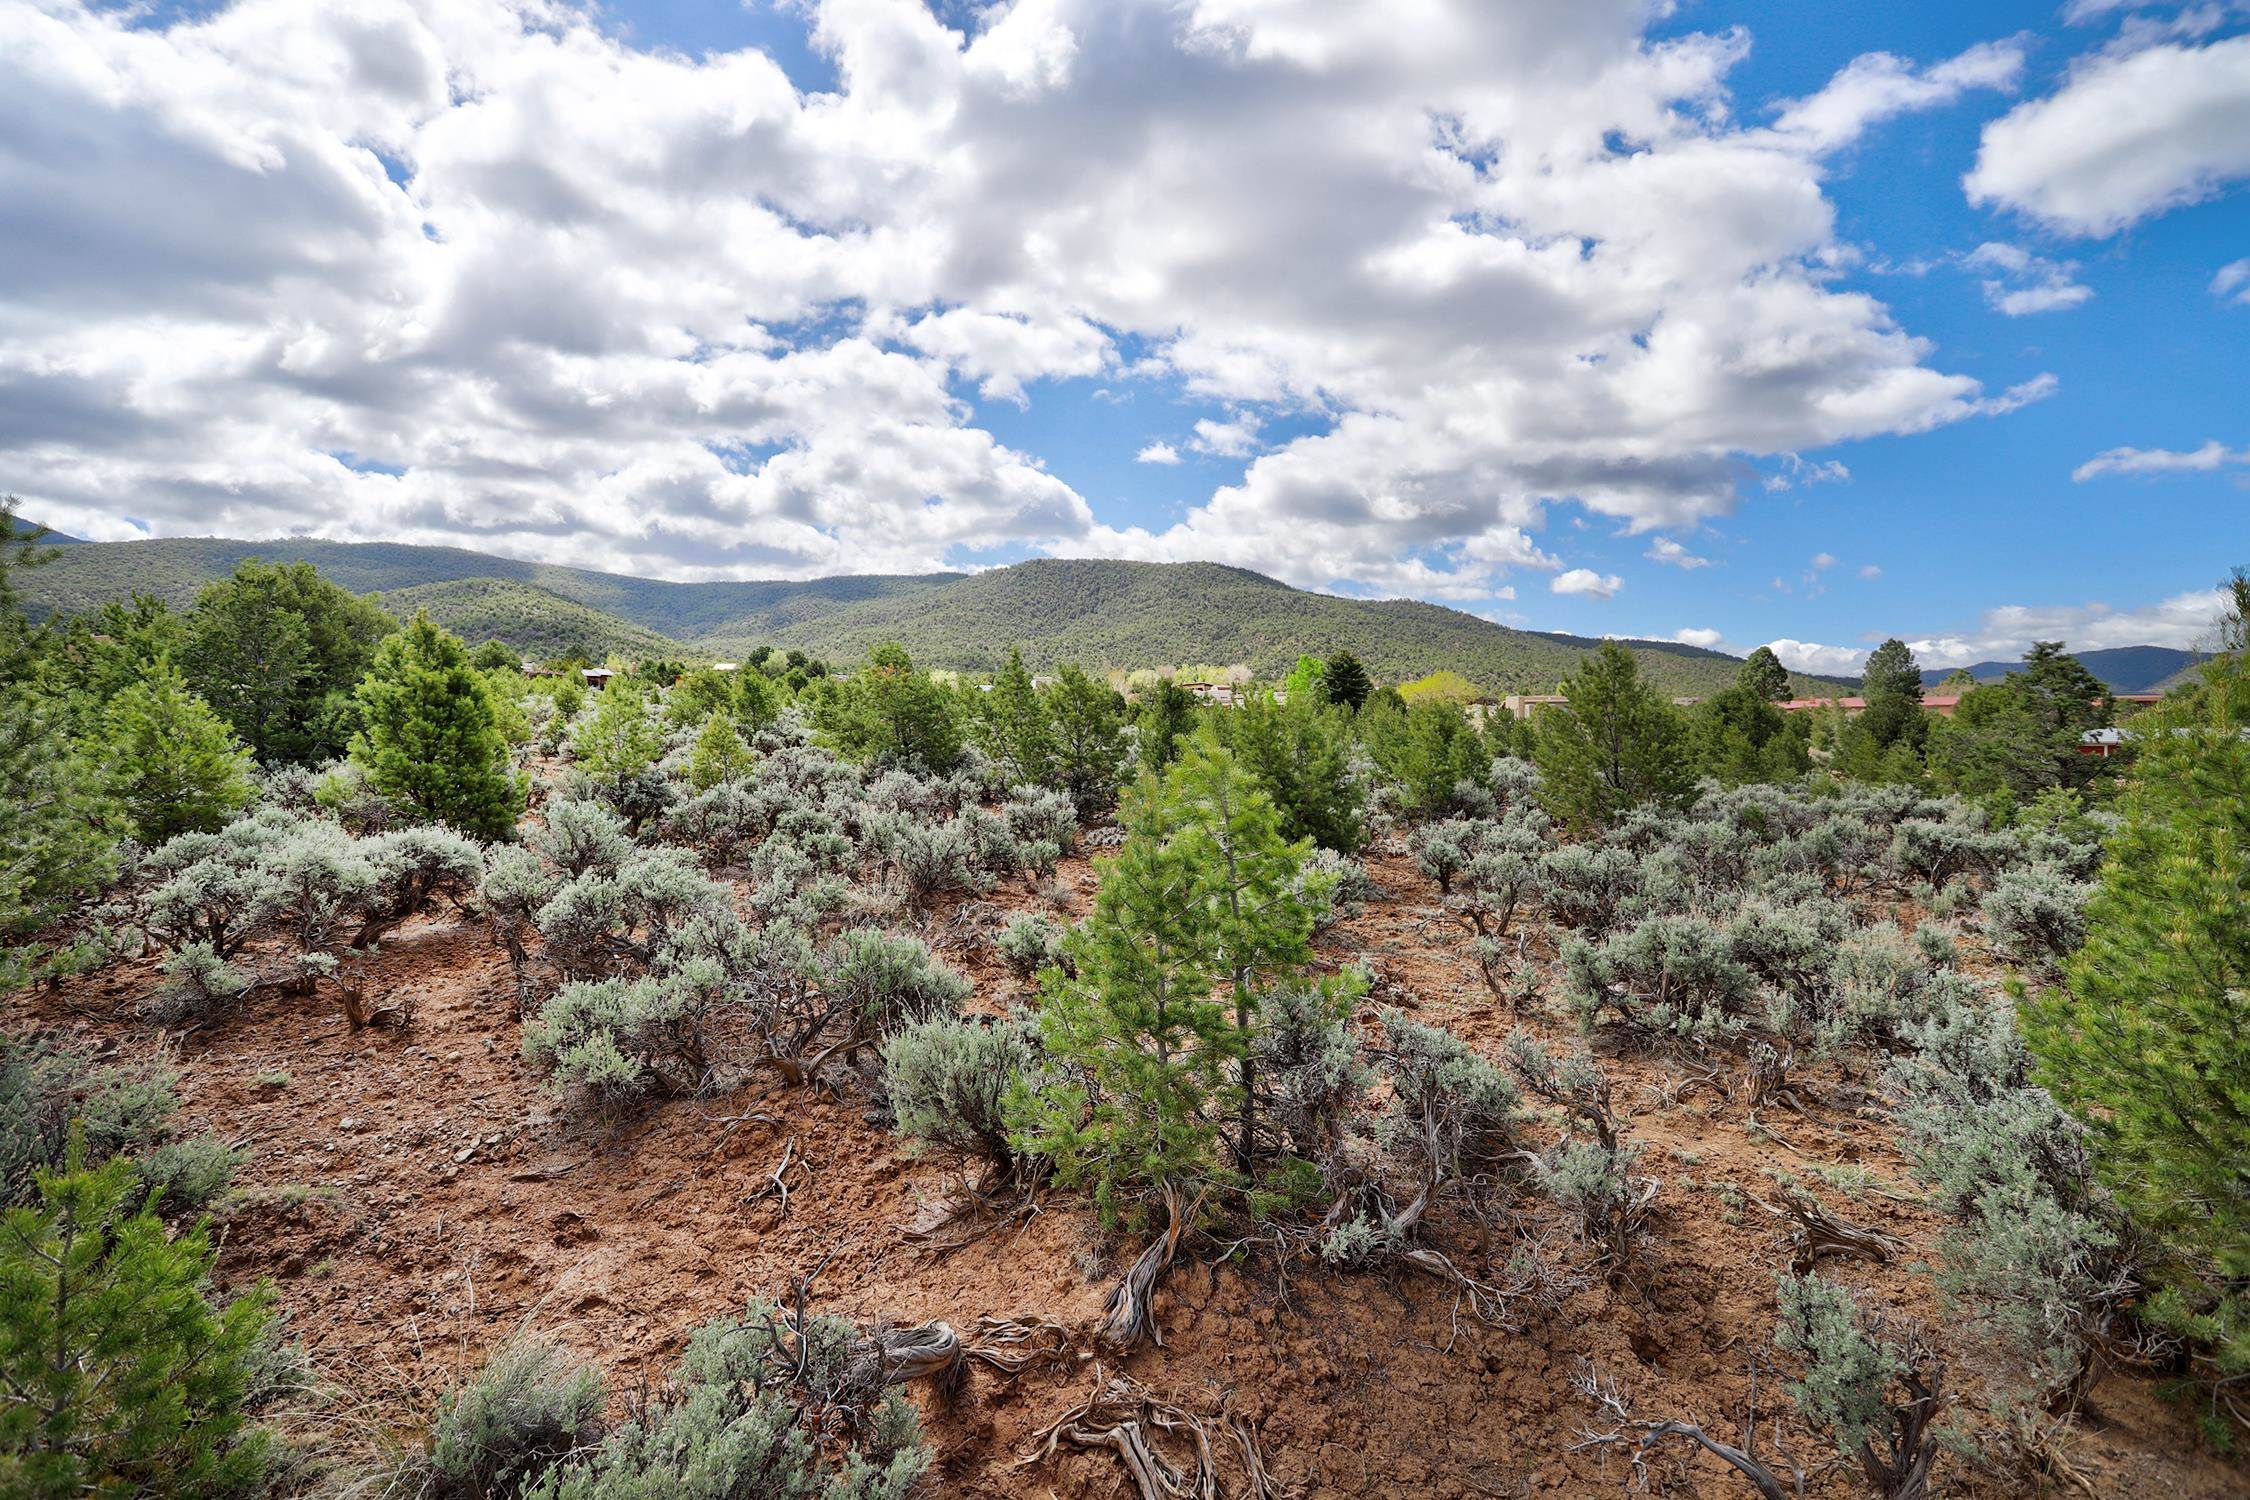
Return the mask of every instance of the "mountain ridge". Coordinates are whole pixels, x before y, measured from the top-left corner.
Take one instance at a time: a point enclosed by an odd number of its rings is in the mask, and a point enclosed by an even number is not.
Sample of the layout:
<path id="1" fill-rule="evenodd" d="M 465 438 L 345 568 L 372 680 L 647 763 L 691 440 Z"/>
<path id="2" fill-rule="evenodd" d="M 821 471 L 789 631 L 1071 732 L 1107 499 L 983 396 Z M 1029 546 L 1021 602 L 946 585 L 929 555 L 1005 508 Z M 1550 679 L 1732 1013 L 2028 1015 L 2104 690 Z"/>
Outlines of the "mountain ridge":
<path id="1" fill-rule="evenodd" d="M 1246 663 L 1261 676 L 1279 676 L 1299 654 L 1351 650 L 1380 681 L 1404 681 L 1449 667 L 1493 693 L 1550 691 L 1599 640 L 1504 626 L 1458 610 L 1414 600 L 1367 600 L 1315 593 L 1230 564 L 1041 558 L 972 574 L 844 575 L 812 580 L 677 582 L 496 557 L 462 548 L 303 539 L 167 538 L 69 545 L 22 579 L 26 604 L 41 613 L 73 614 L 140 591 L 181 607 L 247 557 L 308 561 L 344 588 L 419 607 L 474 640 L 491 635 L 534 653 L 563 640 L 682 655 L 738 656 L 758 645 L 793 647 L 845 664 L 882 640 L 897 639 L 928 667 L 989 671 L 1017 646 L 1036 671 L 1074 661 L 1093 669 Z M 1740 659 L 1672 641 L 1626 641 L 1660 689 L 1675 694 L 1712 692 L 1732 680 Z M 1847 680 L 1798 676 L 1801 691 L 1832 691 Z M 509 606 L 533 618 L 511 621 Z"/>
<path id="2" fill-rule="evenodd" d="M 2209 653 L 2153 644 L 2108 648 L 2097 648 L 2071 653 L 2113 693 L 2157 692 L 2199 663 L 2209 659 Z M 1965 671 L 1980 683 L 1993 683 L 2022 668 L 2022 661 L 1987 660 L 1963 668 L 1925 669 L 1922 675 L 1925 689 L 1935 688 L 1956 671 Z"/>

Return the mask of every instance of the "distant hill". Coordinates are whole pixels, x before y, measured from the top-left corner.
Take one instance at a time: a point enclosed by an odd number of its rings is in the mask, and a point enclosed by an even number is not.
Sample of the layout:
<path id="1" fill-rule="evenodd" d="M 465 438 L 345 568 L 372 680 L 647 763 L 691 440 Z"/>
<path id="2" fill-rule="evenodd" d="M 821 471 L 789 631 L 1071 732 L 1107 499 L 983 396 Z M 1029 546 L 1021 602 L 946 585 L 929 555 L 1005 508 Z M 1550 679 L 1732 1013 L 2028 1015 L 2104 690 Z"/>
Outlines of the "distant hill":
<path id="1" fill-rule="evenodd" d="M 1260 675 L 1281 675 L 1299 654 L 1351 650 L 1380 681 L 1403 681 L 1451 667 L 1493 692 L 1547 692 L 1599 643 L 1588 638 L 1511 629 L 1463 612 L 1414 601 L 1348 599 L 1300 590 L 1244 569 L 1206 563 L 1156 564 L 1107 560 L 1034 560 L 978 574 L 856 575 L 805 581 L 675 583 L 506 559 L 455 548 L 297 540 L 156 539 L 74 545 L 22 579 L 26 605 L 39 612 L 76 613 L 135 592 L 155 594 L 182 608 L 246 557 L 309 561 L 341 586 L 359 593 L 381 593 L 392 609 L 421 606 L 472 642 L 495 636 L 534 655 L 567 652 L 739 656 L 758 645 L 793 647 L 845 664 L 885 639 L 901 640 L 924 665 L 972 670 L 995 668 L 1015 645 L 1036 670 L 1074 661 L 1093 669 L 1246 662 Z M 1715 651 L 1671 642 L 1627 642 L 1661 690 L 1682 695 L 1711 691 L 1732 681 L 1740 661 Z M 1798 677 L 1800 692 L 1835 691 L 1840 679 Z M 655 635 L 641 645 L 625 644 L 630 626 Z M 569 642 L 550 653 L 538 641 Z M 601 652 L 580 642 L 616 642 Z"/>
<path id="2" fill-rule="evenodd" d="M 680 643 L 660 633 L 537 586 L 492 578 L 472 578 L 415 585 L 379 593 L 381 604 L 403 621 L 425 609 L 432 620 L 474 645 L 497 638 L 527 658 L 541 661 L 577 655 L 599 663 L 614 654 L 632 660 L 695 655 Z"/>
<path id="3" fill-rule="evenodd" d="M 2075 651 L 2080 662 L 2113 693 L 2156 692 L 2208 657 L 2207 653 L 2150 645 Z M 1985 661 L 1964 669 L 1978 682 L 1996 682 L 2022 667 L 2021 661 Z M 1957 669 L 1927 669 L 1922 673 L 1925 688 L 1934 688 Z"/>
<path id="4" fill-rule="evenodd" d="M 386 592 L 424 584 L 482 578 L 532 585 L 682 640 L 737 625 L 749 631 L 768 619 L 783 621 L 879 593 L 932 589 L 963 575 L 857 575 L 801 582 L 732 582 L 678 583 L 509 559 L 457 548 L 391 543 L 351 543 L 287 538 L 262 541 L 203 538 L 168 538 L 80 545 L 26 576 L 26 605 L 72 614 L 136 592 L 159 596 L 177 608 L 188 608 L 203 585 L 228 575 L 245 558 L 310 562 L 335 583 L 356 593 Z"/>

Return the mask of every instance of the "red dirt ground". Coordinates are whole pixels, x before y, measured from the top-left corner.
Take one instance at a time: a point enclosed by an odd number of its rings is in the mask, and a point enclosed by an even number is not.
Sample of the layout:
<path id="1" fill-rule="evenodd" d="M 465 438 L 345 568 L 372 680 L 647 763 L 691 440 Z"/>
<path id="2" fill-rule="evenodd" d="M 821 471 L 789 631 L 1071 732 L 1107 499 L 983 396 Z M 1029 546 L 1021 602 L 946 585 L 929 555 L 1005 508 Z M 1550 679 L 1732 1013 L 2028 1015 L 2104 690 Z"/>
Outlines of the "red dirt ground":
<path id="1" fill-rule="evenodd" d="M 661 1380 L 690 1328 L 758 1294 L 777 1295 L 827 1255 L 814 1296 L 822 1311 L 907 1322 L 1012 1314 L 1093 1317 L 1130 1246 L 1107 1242 L 1081 1201 L 1051 1194 L 1038 1214 L 942 1258 L 903 1245 L 901 1230 L 933 1219 L 953 1195 L 953 1176 L 868 1120 L 849 1081 L 838 1097 L 775 1090 L 669 1104 L 616 1133 L 571 1118 L 519 1061 L 512 981 L 502 951 L 481 926 L 450 920 L 402 931 L 368 967 L 369 997 L 413 1001 L 409 1027 L 349 1034 L 333 1009 L 273 998 L 176 1047 L 187 1116 L 245 1148 L 240 1197 L 222 1213 L 224 1279 L 274 1278 L 294 1330 L 355 1413 L 412 1433 L 444 1390 L 517 1329 L 539 1330 L 604 1365 L 620 1393 Z M 1769 1168 L 1794 1172 L 1841 1216 L 1906 1237 L 1925 1255 L 1937 1232 L 1879 1111 L 1774 1115 L 1767 1133 L 1708 1089 L 1667 1106 L 1661 1089 L 1683 1076 L 1652 1059 L 1610 1058 L 1618 1098 L 1662 1185 L 1639 1292 L 1597 1285 L 1511 1334 L 1454 1316 L 1452 1296 L 1434 1284 L 1292 1269 L 1283 1298 L 1269 1264 L 1181 1262 L 1156 1298 L 1164 1346 L 1139 1350 L 1124 1367 L 1148 1388 L 1198 1410 L 1219 1403 L 1254 1422 L 1281 1493 L 1302 1497 L 1587 1495 L 1622 1492 L 1633 1476 L 1622 1455 L 1569 1451 L 1593 1416 L 1569 1384 L 1582 1359 L 1625 1383 L 1646 1415 L 1692 1415 L 1732 1439 L 1749 1410 L 1755 1361 L 1762 1453 L 1787 1407 L 1770 1367 L 1774 1268 L 1785 1259 L 1779 1232 L 1738 1192 L 1771 1199 Z M 1368 860 L 1387 897 L 1325 938 L 1326 957 L 1365 964 L 1378 980 L 1365 1008 L 1401 1003 L 1493 1054 L 1518 1025 L 1567 1042 L 1571 1025 L 1540 1007 L 1521 1015 L 1487 991 L 1429 885 L 1401 858 Z M 1133 1492 L 1114 1455 L 1065 1449 L 1042 1466 L 1020 1463 L 1032 1435 L 1093 1386 L 1097 1371 L 1084 1360 L 1007 1379 L 980 1368 L 952 1409 L 930 1413 L 935 1495 L 1126 1496 Z M 2250 1473 L 2213 1455 L 2149 1381 L 2108 1376 L 2067 1452 L 2099 1496 L 2208 1500 L 2250 1495 Z M 9 1025 L 68 1026 L 133 1055 L 159 1040 L 137 1008 L 156 981 L 149 964 L 120 967 L 17 1002 Z M 1937 1327 L 1928 1275 L 1911 1265 L 1825 1261 L 1824 1270 Z M 1724 1496 L 1749 1493 L 1729 1470 L 1668 1445 L 1651 1468 L 1655 1493 Z M 1022 990 L 983 943 L 947 922 L 949 959 L 976 978 L 981 1007 L 1006 1005 Z M 1809 1434 L 1789 1421 L 1780 1438 L 1823 1496 L 1862 1492 Z M 1940 1494 L 2024 1493 L 1947 1458 Z M 1870 1181 L 1854 1198 L 1811 1177 L 1818 1165 L 1862 1167 Z M 1813 1081 L 1845 1099 L 1874 1083 L 1824 1070 Z M 794 1142 L 787 1212 L 765 1187 Z M 1083 860 L 1064 865 L 1082 912 L 1093 884 Z M 1530 950 L 1539 967 L 1554 949 L 1543 933 Z"/>

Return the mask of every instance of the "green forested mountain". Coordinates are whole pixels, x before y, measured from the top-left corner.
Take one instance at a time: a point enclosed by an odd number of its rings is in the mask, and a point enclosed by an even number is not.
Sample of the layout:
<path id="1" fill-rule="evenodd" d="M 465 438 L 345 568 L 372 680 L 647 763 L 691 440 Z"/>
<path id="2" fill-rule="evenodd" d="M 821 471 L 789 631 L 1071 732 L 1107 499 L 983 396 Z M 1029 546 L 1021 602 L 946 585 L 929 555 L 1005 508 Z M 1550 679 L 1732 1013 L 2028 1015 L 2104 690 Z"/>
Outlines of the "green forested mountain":
<path id="1" fill-rule="evenodd" d="M 615 654 L 631 660 L 692 655 L 682 644 L 658 632 L 534 585 L 492 578 L 473 578 L 421 584 L 380 593 L 381 604 L 403 622 L 419 610 L 426 610 L 433 621 L 473 644 L 496 638 L 531 659 L 546 660 L 575 655 L 599 662 Z"/>
<path id="2" fill-rule="evenodd" d="M 264 541 L 205 538 L 165 538 L 113 543 L 78 543 L 36 571 L 25 602 L 32 611 L 78 612 L 136 592 L 160 596 L 177 608 L 189 606 L 202 585 L 229 573 L 243 558 L 258 557 L 270 562 L 308 561 L 337 584 L 356 593 L 385 592 L 439 582 L 486 578 L 527 584 L 681 640 L 737 627 L 750 631 L 769 618 L 777 622 L 880 594 L 925 590 L 941 586 L 961 575 L 894 576 L 860 575 L 799 582 L 766 581 L 678 583 L 516 560 L 456 548 L 390 543 L 354 543 L 284 538 Z"/>
<path id="3" fill-rule="evenodd" d="M 26 601 L 34 611 L 72 613 L 136 592 L 156 594 L 181 607 L 245 557 L 309 561 L 344 588 L 381 594 L 395 612 L 421 607 L 471 642 L 495 636 L 531 654 L 740 656 L 759 644 L 793 647 L 845 664 L 884 639 L 898 639 L 925 665 L 975 670 L 996 667 L 1015 646 L 1036 670 L 1074 661 L 1093 669 L 1246 662 L 1261 675 L 1280 675 L 1299 654 L 1352 650 L 1381 682 L 1396 682 L 1450 667 L 1492 692 L 1548 692 L 1596 641 L 1504 627 L 1462 612 L 1420 602 L 1354 600 L 1300 590 L 1247 570 L 1215 564 L 1041 559 L 973 575 L 847 576 L 807 581 L 675 583 L 499 558 L 460 549 L 380 543 L 158 539 L 61 547 L 49 564 L 24 575 Z M 1632 642 L 1632 648 L 1659 689 L 1678 694 L 1709 691 L 1732 680 L 1738 661 L 1722 653 L 1666 642 Z M 1800 678 L 1800 689 L 1834 688 L 1834 679 Z"/>
<path id="4" fill-rule="evenodd" d="M 1408 600 L 1360 601 L 1300 590 L 1248 570 L 1210 563 L 1155 564 L 1101 560 L 1042 559 L 957 579 L 936 590 L 871 598 L 745 635 L 719 633 L 705 643 L 732 653 L 767 640 L 844 661 L 889 638 L 901 641 L 927 666 L 994 669 L 1016 645 L 1035 671 L 1075 662 L 1096 669 L 1246 661 L 1261 677 L 1281 676 L 1300 654 L 1350 650 L 1383 682 L 1405 681 L 1444 667 L 1459 671 L 1491 692 L 1548 692 L 1597 641 L 1511 629 L 1459 611 Z M 1731 681 L 1739 660 L 1719 653 L 1670 643 L 1633 642 L 1633 648 L 1657 687 L 1675 693 L 1706 691 Z"/>

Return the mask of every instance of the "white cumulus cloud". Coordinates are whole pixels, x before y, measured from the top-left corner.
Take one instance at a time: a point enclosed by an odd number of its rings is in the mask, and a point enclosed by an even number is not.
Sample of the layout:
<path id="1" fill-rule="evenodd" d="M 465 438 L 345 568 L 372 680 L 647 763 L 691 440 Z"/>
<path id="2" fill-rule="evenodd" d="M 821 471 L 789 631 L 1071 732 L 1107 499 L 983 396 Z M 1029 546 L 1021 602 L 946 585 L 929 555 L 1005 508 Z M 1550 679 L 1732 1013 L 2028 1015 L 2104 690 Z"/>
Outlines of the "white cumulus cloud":
<path id="1" fill-rule="evenodd" d="M 1711 565 L 1709 559 L 1692 553 L 1681 543 L 1667 537 L 1655 537 L 1644 553 L 1644 557 L 1661 564 L 1688 570 L 1700 569 Z"/>
<path id="2" fill-rule="evenodd" d="M 2215 296 L 2250 306 L 2250 256 L 2226 264 L 2213 276 L 2209 290 Z"/>
<path id="3" fill-rule="evenodd" d="M 2062 310 L 2078 306 L 2094 297 L 2092 289 L 2076 280 L 2077 263 L 2047 259 L 2005 242 L 1986 242 L 1962 258 L 1964 266 L 1991 273 L 1979 286 L 1989 306 L 2010 317 Z"/>
<path id="4" fill-rule="evenodd" d="M 1866 647 L 1829 645 L 1783 638 L 1764 643 L 1785 666 L 1793 670 L 1815 675 L 1854 676 L 1859 674 L 1869 653 Z"/>
<path id="5" fill-rule="evenodd" d="M 1604 575 L 1587 568 L 1574 568 L 1561 573 L 1550 581 L 1550 590 L 1557 595 L 1578 596 L 1606 599 L 1613 597 L 1622 587 L 1622 579 L 1617 575 Z"/>
<path id="6" fill-rule="evenodd" d="M 838 76 L 833 91 L 805 92 L 766 54 L 636 51 L 569 0 L 245 0 L 184 16 L 69 0 L 0 0 L 0 468 L 32 512 L 83 535 L 136 515 L 158 534 L 302 535 L 435 542 L 678 578 L 940 568 L 980 549 L 1237 561 L 1312 586 L 1489 600 L 1512 570 L 1558 567 L 1531 539 L 1564 502 L 1641 534 L 1687 528 L 1733 507 L 1741 479 L 1842 442 L 2004 414 L 2054 388 L 2049 376 L 1993 393 L 1835 273 L 1849 258 L 1826 187 L 1849 147 L 1884 120 L 2015 83 L 2022 51 L 2009 42 L 1925 62 L 1871 54 L 1760 121 L 1739 118 L 1729 80 L 1751 42 L 1741 30 L 1649 30 L 1659 6 L 1426 0 L 1411 11 L 1291 0 L 1038 0 L 933 8 L 903 0 L 807 0 L 791 7 Z M 1247 463 L 1162 532 L 1110 524 L 1039 458 L 978 424 L 976 400 L 1030 403 L 1062 380 L 1186 401 L 1196 448 Z"/>
<path id="7" fill-rule="evenodd" d="M 1672 639 L 1677 642 L 1708 649 L 1715 649 L 1721 646 L 1725 638 L 1723 632 L 1714 628 L 1694 627 L 1682 627 L 1674 632 Z"/>
<path id="8" fill-rule="evenodd" d="M 2009 208 L 2067 233 L 2090 236 L 2111 235 L 2147 217 L 2206 198 L 2250 173 L 2250 35 L 2238 35 L 2200 45 L 2177 41 L 2103 54 L 2073 72 L 2053 95 L 2024 103 L 1984 128 L 1975 165 L 1963 181 L 1972 202 Z"/>
<path id="9" fill-rule="evenodd" d="M 1136 453 L 1136 462 L 1155 465 L 1174 466 L 1182 461 L 1176 448 L 1167 442 L 1156 441 L 1145 446 Z"/>
<path id="10" fill-rule="evenodd" d="M 2231 450 L 2214 438 L 2193 450 L 2146 449 L 2127 446 L 2109 449 L 2078 465 L 2071 474 L 2077 483 L 2105 476 L 2154 476 L 2182 473 L 2209 473 L 2228 466 L 2250 464 L 2250 449 Z"/>

